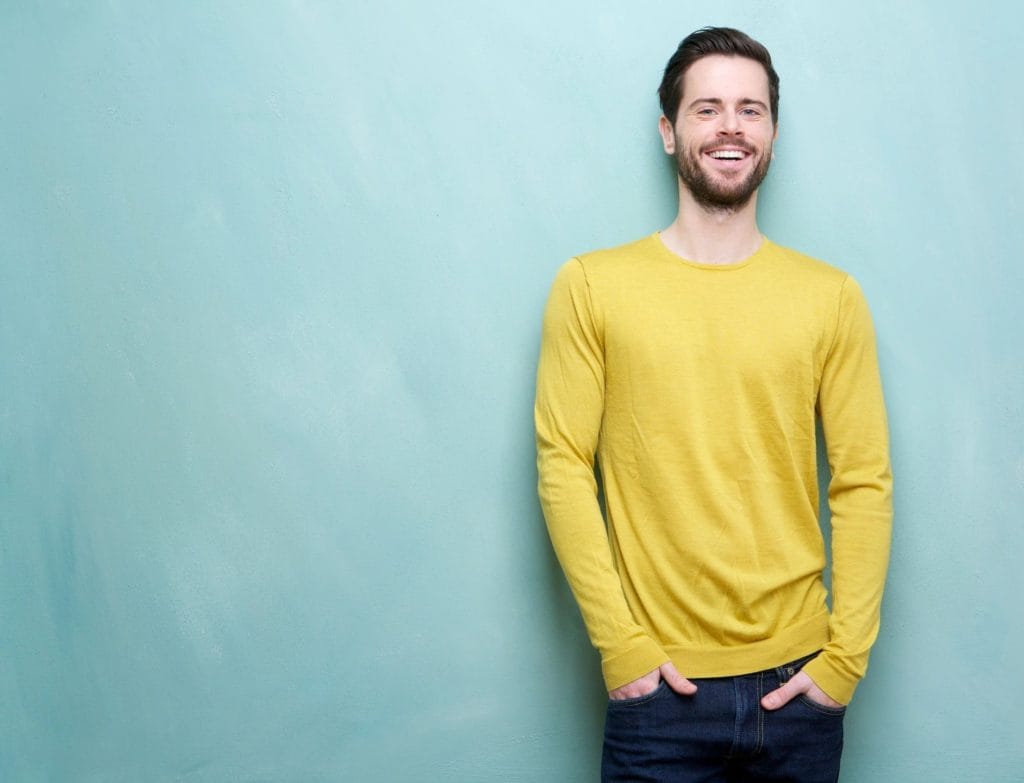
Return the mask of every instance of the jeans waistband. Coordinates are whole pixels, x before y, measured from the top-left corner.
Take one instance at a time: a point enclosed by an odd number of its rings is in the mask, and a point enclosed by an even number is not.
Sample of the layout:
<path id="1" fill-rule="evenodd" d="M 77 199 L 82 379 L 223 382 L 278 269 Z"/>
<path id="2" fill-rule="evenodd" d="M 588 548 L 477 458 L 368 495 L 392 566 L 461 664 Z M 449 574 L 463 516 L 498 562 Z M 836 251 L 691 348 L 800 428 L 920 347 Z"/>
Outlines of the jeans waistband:
<path id="1" fill-rule="evenodd" d="M 789 679 L 797 673 L 804 665 L 818 656 L 821 651 L 819 650 L 775 668 L 774 670 L 784 681 Z"/>

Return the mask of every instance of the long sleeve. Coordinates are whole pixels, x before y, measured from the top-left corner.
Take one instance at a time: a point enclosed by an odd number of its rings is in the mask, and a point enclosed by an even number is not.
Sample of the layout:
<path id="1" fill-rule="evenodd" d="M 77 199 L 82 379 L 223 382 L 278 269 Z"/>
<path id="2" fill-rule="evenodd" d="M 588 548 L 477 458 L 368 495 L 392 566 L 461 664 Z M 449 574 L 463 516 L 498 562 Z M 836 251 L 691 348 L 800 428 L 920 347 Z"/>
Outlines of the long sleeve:
<path id="1" fill-rule="evenodd" d="M 600 652 L 607 689 L 613 689 L 644 675 L 669 659 L 665 652 L 637 624 L 626 601 L 614 563 L 598 499 L 594 467 L 604 408 L 605 373 L 602 337 L 583 266 L 576 258 L 563 265 L 552 287 L 545 313 L 538 373 L 535 415 L 538 455 L 539 494 L 552 543 L 582 613 L 591 641 Z"/>
<path id="2" fill-rule="evenodd" d="M 831 697 L 846 704 L 866 671 L 870 649 L 878 634 L 881 602 L 889 556 L 892 518 L 892 481 L 885 410 L 876 354 L 875 337 L 867 304 L 857 283 L 848 276 L 841 291 L 835 334 L 822 373 L 818 401 L 831 473 L 828 496 L 831 513 L 832 541 L 832 611 L 829 625 L 830 639 L 819 656 L 805 667 L 807 674 Z"/>

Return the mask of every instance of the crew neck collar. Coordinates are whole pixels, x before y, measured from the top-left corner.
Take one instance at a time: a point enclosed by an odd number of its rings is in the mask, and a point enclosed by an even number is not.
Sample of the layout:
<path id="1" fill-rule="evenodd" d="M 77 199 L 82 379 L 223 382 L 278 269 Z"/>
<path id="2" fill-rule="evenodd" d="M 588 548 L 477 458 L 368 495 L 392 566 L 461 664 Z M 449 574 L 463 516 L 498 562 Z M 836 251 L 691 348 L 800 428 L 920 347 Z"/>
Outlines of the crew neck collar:
<path id="1" fill-rule="evenodd" d="M 693 268 L 710 271 L 730 271 L 744 268 L 752 264 L 764 256 L 771 243 L 763 234 L 761 243 L 753 254 L 736 262 L 725 264 L 702 263 L 688 259 L 677 254 L 669 248 L 662 239 L 660 230 L 651 234 L 651 239 L 662 255 L 672 260 Z"/>

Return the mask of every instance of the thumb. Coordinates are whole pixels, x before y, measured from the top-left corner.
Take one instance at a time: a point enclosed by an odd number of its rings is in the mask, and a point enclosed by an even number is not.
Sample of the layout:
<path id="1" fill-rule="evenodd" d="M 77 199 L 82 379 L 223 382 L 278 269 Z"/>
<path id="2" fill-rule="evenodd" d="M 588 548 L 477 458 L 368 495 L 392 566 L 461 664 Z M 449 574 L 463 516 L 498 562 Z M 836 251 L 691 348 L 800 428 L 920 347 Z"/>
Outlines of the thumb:
<path id="1" fill-rule="evenodd" d="M 804 690 L 794 680 L 790 680 L 775 690 L 768 693 L 762 698 L 761 703 L 764 708 L 770 710 L 775 710 L 783 706 L 797 695 Z"/>
<path id="2" fill-rule="evenodd" d="M 666 662 L 659 667 L 659 671 L 661 676 L 674 691 L 682 695 L 693 695 L 697 690 L 697 686 L 693 683 L 681 675 L 671 662 Z"/>

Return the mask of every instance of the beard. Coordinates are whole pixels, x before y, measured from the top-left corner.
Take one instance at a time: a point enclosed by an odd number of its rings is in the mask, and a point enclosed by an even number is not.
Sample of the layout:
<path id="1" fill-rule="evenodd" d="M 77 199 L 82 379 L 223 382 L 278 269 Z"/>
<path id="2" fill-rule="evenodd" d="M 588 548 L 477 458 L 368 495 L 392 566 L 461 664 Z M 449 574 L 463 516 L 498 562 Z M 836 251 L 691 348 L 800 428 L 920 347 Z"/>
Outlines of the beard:
<path id="1" fill-rule="evenodd" d="M 682 144 L 682 140 L 677 134 L 675 159 L 679 176 L 695 200 L 701 207 L 710 212 L 737 212 L 748 203 L 768 173 L 771 161 L 772 146 L 770 142 L 752 170 L 741 180 L 722 180 L 711 177 L 700 165 L 700 156 L 707 150 L 720 146 L 721 142 L 714 142 L 703 147 L 696 157 Z M 738 142 L 730 142 L 730 146 L 738 147 L 751 154 L 755 151 L 749 145 Z"/>

